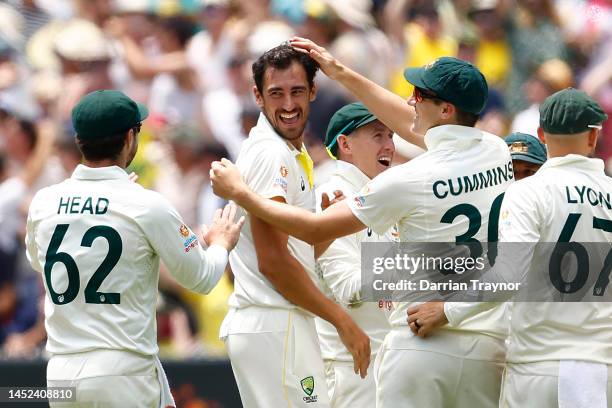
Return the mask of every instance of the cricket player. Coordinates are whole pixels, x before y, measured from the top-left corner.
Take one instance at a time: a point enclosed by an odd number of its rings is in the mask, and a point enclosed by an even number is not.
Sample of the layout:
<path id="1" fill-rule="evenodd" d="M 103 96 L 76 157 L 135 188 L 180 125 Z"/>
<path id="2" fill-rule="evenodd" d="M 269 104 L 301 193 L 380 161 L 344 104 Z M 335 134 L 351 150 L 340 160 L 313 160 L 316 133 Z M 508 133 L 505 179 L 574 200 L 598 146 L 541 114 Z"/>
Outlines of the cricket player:
<path id="1" fill-rule="evenodd" d="M 371 180 L 357 196 L 333 205 L 319 215 L 262 199 L 242 182 L 237 168 L 226 160 L 212 164 L 211 178 L 217 194 L 234 200 L 249 211 L 296 237 L 315 243 L 358 232 L 368 227 L 381 235 L 397 222 L 401 242 L 437 242 L 476 243 L 497 240 L 488 234 L 488 230 L 498 231 L 495 224 L 504 191 L 513 181 L 512 163 L 508 149 L 502 139 L 473 127 L 487 100 L 488 88 L 483 75 L 472 64 L 453 58 L 441 58 L 422 68 L 410 68 L 405 71 L 405 78 L 416 87 L 408 103 L 399 103 L 396 96 L 355 73 L 336 60 L 323 48 L 305 39 L 293 39 L 292 45 L 305 51 L 318 62 L 327 75 L 338 80 L 362 100 L 377 118 L 402 136 L 423 134 L 427 152 L 409 162 L 390 169 Z M 474 317 L 457 327 L 447 328 L 431 342 L 412 335 L 406 321 L 407 302 L 396 303 L 390 318 L 392 328 L 377 359 L 377 407 L 384 407 L 490 407 L 497 406 L 505 353 L 503 311 L 499 308 Z M 405 118 L 415 117 L 410 129 L 406 130 Z M 472 244 L 475 252 L 484 249 Z M 408 113 L 414 108 L 416 115 Z"/>
<path id="2" fill-rule="evenodd" d="M 337 159 L 335 171 L 328 182 L 316 189 L 319 200 L 323 193 L 333 197 L 335 191 L 342 191 L 344 195 L 352 196 L 374 177 L 390 167 L 394 152 L 393 133 L 385 126 L 360 103 L 351 103 L 338 110 L 331 118 L 327 129 L 325 143 L 330 156 Z M 384 308 L 387 303 L 362 302 L 361 297 L 361 242 L 394 241 L 392 229 L 382 236 L 368 229 L 335 240 L 325 252 L 318 258 L 321 280 L 326 293 L 345 308 L 354 321 L 364 330 L 371 340 L 371 361 L 375 360 L 376 354 L 390 328 Z M 334 327 L 320 318 L 315 318 L 329 388 L 331 408 L 374 407 L 376 403 L 376 387 L 372 371 L 364 380 L 354 375 L 352 357 L 340 340 Z"/>
<path id="3" fill-rule="evenodd" d="M 540 107 L 540 125 L 537 136 L 547 145 L 549 158 L 536 174 L 511 186 L 506 193 L 502 206 L 499 230 L 500 242 L 572 242 L 575 247 L 587 242 L 599 242 L 609 245 L 612 241 L 612 179 L 605 175 L 603 160 L 592 158 L 600 131 L 607 116 L 597 102 L 581 91 L 568 87 L 548 97 Z M 609 302 L 558 303 L 550 302 L 513 302 L 507 364 L 500 407 L 536 406 L 545 408 L 572 407 L 612 408 L 612 307 Z M 458 304 L 426 303 L 411 311 L 410 320 L 421 319 L 418 336 L 424 336 L 442 324 L 456 325 L 475 313 L 492 306 L 492 303 Z M 501 246 L 498 258 L 502 263 L 507 256 L 520 265 L 518 269 L 540 274 L 549 280 L 550 268 L 529 269 L 530 264 L 540 261 L 529 252 L 518 259 Z M 600 279 L 609 272 L 609 251 L 606 260 L 592 292 L 609 293 L 609 279 Z M 493 275 L 496 282 L 503 282 L 503 276 Z"/>
<path id="4" fill-rule="evenodd" d="M 146 107 L 137 104 L 119 91 L 99 90 L 84 96 L 73 109 L 72 118 L 77 143 L 83 155 L 83 164 L 78 165 L 71 177 L 63 182 L 38 191 L 31 203 L 27 220 L 27 256 L 33 268 L 43 274 L 46 293 L 45 306 L 45 325 L 48 337 L 47 350 L 51 355 L 47 369 L 48 387 L 76 387 L 76 402 L 52 402 L 51 407 L 140 407 L 153 408 L 175 406 L 166 377 L 157 356 L 156 319 L 155 315 L 160 258 L 180 284 L 198 293 L 208 293 L 218 282 L 226 267 L 228 252 L 235 246 L 243 220 L 233 224 L 235 209 L 228 207 L 218 211 L 211 227 L 203 237 L 209 247 L 206 251 L 201 248 L 197 237 L 184 223 L 174 208 L 158 193 L 143 188 L 130 180 L 125 170 L 136 154 L 141 123 L 148 115 Z"/>
<path id="5" fill-rule="evenodd" d="M 535 136 L 519 132 L 515 132 L 507 136 L 504 140 L 508 146 L 511 154 L 514 175 L 515 181 L 534 175 L 547 159 L 546 146 Z"/>
<path id="6" fill-rule="evenodd" d="M 243 405 L 247 407 L 329 407 L 329 400 L 324 369 L 314 321 L 314 314 L 331 323 L 353 357 L 355 372 L 365 376 L 370 356 L 369 338 L 353 321 L 342 307 L 324 295 L 317 287 L 314 250 L 310 244 L 288 235 L 250 213 L 236 249 L 230 256 L 230 262 L 235 278 L 235 289 L 229 300 L 229 310 L 221 328 L 221 336 L 225 341 Z M 316 94 L 314 79 L 318 67 L 312 59 L 285 44 L 267 51 L 254 62 L 252 68 L 255 85 L 253 91 L 261 112 L 257 123 L 243 144 L 237 162 L 248 186 L 270 202 L 280 201 L 310 213 L 315 211 L 315 197 L 312 162 L 303 144 L 303 133 L 309 113 L 309 106 Z"/>

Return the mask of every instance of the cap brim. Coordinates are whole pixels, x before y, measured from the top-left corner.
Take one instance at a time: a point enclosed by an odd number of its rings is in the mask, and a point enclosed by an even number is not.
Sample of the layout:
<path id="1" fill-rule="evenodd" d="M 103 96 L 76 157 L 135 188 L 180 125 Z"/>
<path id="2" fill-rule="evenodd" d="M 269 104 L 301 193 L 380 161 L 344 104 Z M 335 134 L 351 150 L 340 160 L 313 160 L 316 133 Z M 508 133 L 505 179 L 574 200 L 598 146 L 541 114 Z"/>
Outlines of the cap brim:
<path id="1" fill-rule="evenodd" d="M 410 83 L 416 87 L 424 89 L 428 89 L 422 78 L 425 71 L 425 69 L 420 67 L 418 68 L 406 68 L 404 71 L 404 78 Z"/>
<path id="2" fill-rule="evenodd" d="M 368 124 L 376 120 L 378 120 L 377 117 L 376 118 L 373 114 L 367 117 L 363 120 L 356 124 L 355 130 Z"/>
<path id="3" fill-rule="evenodd" d="M 144 105 L 140 103 L 137 103 L 136 102 L 140 117 L 140 121 L 142 121 L 148 117 L 149 113 L 148 108 Z"/>
<path id="4" fill-rule="evenodd" d="M 542 164 L 546 161 L 532 156 L 516 153 L 511 153 L 511 156 L 512 160 L 524 161 L 529 163 L 541 165 Z"/>

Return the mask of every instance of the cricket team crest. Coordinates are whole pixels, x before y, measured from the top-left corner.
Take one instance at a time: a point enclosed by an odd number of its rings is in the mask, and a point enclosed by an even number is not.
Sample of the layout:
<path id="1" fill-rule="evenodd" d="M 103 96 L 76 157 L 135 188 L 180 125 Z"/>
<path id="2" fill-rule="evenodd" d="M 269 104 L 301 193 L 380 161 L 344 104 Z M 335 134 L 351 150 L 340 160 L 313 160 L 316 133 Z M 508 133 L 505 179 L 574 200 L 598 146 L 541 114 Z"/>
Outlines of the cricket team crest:
<path id="1" fill-rule="evenodd" d="M 301 380 L 300 383 L 303 390 L 308 396 L 311 396 L 314 390 L 314 377 L 312 376 L 308 376 Z"/>

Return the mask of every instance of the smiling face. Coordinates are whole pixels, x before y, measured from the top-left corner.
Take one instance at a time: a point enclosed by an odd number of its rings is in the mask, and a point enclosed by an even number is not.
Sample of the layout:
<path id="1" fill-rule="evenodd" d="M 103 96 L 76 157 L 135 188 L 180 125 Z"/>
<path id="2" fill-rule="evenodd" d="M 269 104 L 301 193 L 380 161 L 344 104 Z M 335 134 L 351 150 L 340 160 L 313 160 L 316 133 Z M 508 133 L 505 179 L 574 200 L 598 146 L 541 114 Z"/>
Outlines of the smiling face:
<path id="1" fill-rule="evenodd" d="M 370 178 L 374 178 L 379 174 L 390 167 L 394 155 L 395 147 L 393 140 L 393 132 L 379 121 L 375 120 L 357 129 L 348 136 L 342 135 L 338 139 L 339 147 L 339 159 L 352 163 Z"/>
<path id="2" fill-rule="evenodd" d="M 408 99 L 407 103 L 415 108 L 415 116 L 412 128 L 413 133 L 425 134 L 430 128 L 440 125 L 442 121 L 445 107 L 448 103 L 436 98 L 433 98 L 419 91 L 417 87 L 412 96 Z"/>
<path id="3" fill-rule="evenodd" d="M 310 103 L 314 100 L 316 93 L 314 86 L 310 87 L 307 78 L 306 72 L 299 62 L 294 61 L 287 69 L 280 69 L 273 67 L 268 67 L 264 74 L 261 94 L 256 87 L 253 87 L 257 104 L 275 130 L 280 136 L 294 144 L 298 149 L 301 144 L 301 139 L 308 118 Z"/>

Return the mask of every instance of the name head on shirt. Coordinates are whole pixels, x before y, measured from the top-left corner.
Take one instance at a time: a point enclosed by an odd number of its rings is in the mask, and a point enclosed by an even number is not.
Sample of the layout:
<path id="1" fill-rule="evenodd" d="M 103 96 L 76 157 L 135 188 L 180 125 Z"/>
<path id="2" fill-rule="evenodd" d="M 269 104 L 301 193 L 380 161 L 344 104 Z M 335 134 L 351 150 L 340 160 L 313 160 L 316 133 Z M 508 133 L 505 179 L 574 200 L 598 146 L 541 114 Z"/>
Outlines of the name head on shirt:
<path id="1" fill-rule="evenodd" d="M 82 214 L 101 215 L 107 212 L 109 204 L 109 199 L 102 197 L 95 198 L 91 197 L 69 196 L 67 197 L 60 197 L 57 214 Z"/>

